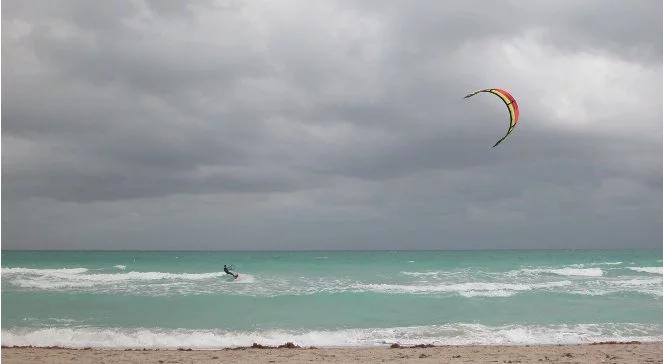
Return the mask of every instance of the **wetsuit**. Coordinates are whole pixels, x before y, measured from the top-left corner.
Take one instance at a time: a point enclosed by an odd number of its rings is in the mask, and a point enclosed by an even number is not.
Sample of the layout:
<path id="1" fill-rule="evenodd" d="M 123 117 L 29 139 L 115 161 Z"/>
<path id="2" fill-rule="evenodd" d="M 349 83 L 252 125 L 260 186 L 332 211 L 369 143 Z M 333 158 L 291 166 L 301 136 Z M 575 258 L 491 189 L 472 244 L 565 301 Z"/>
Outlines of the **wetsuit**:
<path id="1" fill-rule="evenodd" d="M 227 267 L 227 266 L 224 265 L 224 269 L 223 267 L 224 272 L 234 277 L 235 279 L 236 277 L 237 279 L 238 275 L 231 272 Z"/>

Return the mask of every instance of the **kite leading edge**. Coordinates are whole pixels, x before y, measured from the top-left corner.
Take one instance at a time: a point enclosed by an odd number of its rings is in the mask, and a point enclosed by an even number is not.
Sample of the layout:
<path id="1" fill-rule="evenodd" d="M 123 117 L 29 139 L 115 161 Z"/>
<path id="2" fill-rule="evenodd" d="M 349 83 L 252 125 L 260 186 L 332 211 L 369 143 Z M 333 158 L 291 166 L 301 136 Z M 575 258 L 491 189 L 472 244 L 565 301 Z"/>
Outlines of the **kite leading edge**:
<path id="1" fill-rule="evenodd" d="M 509 122 L 509 126 L 506 134 L 492 146 L 494 147 L 500 144 L 513 131 L 516 126 L 518 122 L 519 116 L 519 111 L 518 106 L 516 101 L 510 93 L 506 91 L 501 89 L 494 88 L 492 89 L 485 89 L 476 91 L 465 96 L 464 98 L 469 98 L 480 93 L 485 92 L 493 94 L 497 96 L 504 102 L 508 109 L 510 118 Z"/>

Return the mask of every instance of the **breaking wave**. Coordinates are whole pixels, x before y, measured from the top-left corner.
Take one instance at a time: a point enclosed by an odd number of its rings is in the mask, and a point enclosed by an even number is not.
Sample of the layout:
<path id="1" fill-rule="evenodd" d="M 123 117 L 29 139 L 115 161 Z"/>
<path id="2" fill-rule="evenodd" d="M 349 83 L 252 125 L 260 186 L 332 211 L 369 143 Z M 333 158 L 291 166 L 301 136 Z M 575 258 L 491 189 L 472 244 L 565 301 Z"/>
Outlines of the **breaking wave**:
<path id="1" fill-rule="evenodd" d="M 528 291 L 532 290 L 566 286 L 571 284 L 570 280 L 553 282 L 525 284 L 495 283 L 479 282 L 452 284 L 424 285 L 405 285 L 383 284 L 361 284 L 354 287 L 358 289 L 384 293 L 399 293 L 422 294 L 449 292 L 457 293 L 466 297 L 476 297 L 480 296 L 489 297 L 507 297 L 522 291 Z"/>
<path id="2" fill-rule="evenodd" d="M 48 269 L 39 269 L 23 268 L 19 267 L 15 268 L 5 268 L 3 267 L 1 271 L 3 275 L 18 274 L 46 275 L 55 276 L 60 276 L 85 273 L 89 270 L 86 268 L 70 268 Z"/>
<path id="3" fill-rule="evenodd" d="M 595 277 L 599 277 L 603 276 L 603 270 L 600 268 L 578 268 L 564 267 L 566 268 L 548 269 L 523 269 L 524 272 L 534 273 L 538 273 L 551 274 L 563 276 L 576 276 Z"/>
<path id="4" fill-rule="evenodd" d="M 439 274 L 441 272 L 436 271 L 432 272 L 412 272 L 402 271 L 401 274 L 418 277 L 419 276 L 435 276 Z"/>
<path id="5" fill-rule="evenodd" d="M 663 267 L 629 267 L 629 269 L 635 271 L 644 273 L 659 274 L 663 275 Z"/>
<path id="6" fill-rule="evenodd" d="M 446 294 L 467 297 L 507 297 L 531 291 L 594 296 L 628 292 L 658 297 L 663 296 L 663 281 L 660 277 L 647 278 L 632 272 L 655 274 L 663 274 L 663 267 L 635 267 L 612 269 L 610 275 L 605 275 L 601 268 L 582 268 L 564 267 L 528 268 L 499 272 L 489 272 L 467 269 L 451 271 L 398 271 L 392 276 L 357 278 L 306 276 L 288 276 L 240 274 L 238 279 L 233 279 L 223 272 L 184 273 L 124 271 L 117 267 L 118 271 L 105 273 L 81 267 L 60 269 L 2 268 L 3 288 L 11 287 L 26 290 L 72 291 L 102 293 L 125 293 L 139 295 L 197 295 L 218 294 L 263 297 L 365 292 L 383 294 L 441 295 Z"/>
<path id="7" fill-rule="evenodd" d="M 90 347 L 108 349 L 142 348 L 153 349 L 174 349 L 178 348 L 211 349 L 246 346 L 256 343 L 267 345 L 279 345 L 289 341 L 302 346 L 333 347 L 367 347 L 384 346 L 394 343 L 409 345 L 423 344 L 446 345 L 460 345 L 481 344 L 485 345 L 574 344 L 607 341 L 638 341 L 647 342 L 663 340 L 663 325 L 626 323 L 622 324 L 529 325 L 488 326 L 479 324 L 460 323 L 456 324 L 382 328 L 366 328 L 331 330 L 276 330 L 254 331 L 135 329 L 82 327 L 78 328 L 46 328 L 38 329 L 14 328 L 2 330 L 2 346 L 22 346 L 80 348 Z"/>
<path id="8" fill-rule="evenodd" d="M 227 275 L 223 272 L 197 273 L 174 273 L 152 272 L 137 272 L 133 271 L 124 273 L 96 273 L 88 274 L 88 269 L 82 268 L 48 269 L 14 268 L 2 268 L 3 279 L 16 287 L 50 290 L 48 289 L 84 288 L 106 286 L 111 285 L 116 288 L 128 285 L 137 284 L 191 281 L 198 281 L 221 277 Z"/>

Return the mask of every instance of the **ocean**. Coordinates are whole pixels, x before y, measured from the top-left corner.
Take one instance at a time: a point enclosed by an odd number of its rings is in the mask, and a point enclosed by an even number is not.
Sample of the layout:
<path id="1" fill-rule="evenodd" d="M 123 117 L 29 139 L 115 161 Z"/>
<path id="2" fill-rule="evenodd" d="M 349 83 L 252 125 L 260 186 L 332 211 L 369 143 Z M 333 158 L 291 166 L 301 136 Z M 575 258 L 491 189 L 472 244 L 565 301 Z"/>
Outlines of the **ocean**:
<path id="1" fill-rule="evenodd" d="M 498 251 L 310 251 L 306 252 L 140 251 L 2 251 L 2 346 L 45 346 L 113 348 L 184 348 L 205 349 L 244 346 L 256 343 L 275 345 L 290 341 L 303 346 L 334 347 L 382 346 L 397 342 L 401 344 L 547 344 L 610 341 L 663 341 L 663 250 L 506 250 Z M 232 264 L 239 276 L 236 280 L 223 272 L 223 264 Z"/>

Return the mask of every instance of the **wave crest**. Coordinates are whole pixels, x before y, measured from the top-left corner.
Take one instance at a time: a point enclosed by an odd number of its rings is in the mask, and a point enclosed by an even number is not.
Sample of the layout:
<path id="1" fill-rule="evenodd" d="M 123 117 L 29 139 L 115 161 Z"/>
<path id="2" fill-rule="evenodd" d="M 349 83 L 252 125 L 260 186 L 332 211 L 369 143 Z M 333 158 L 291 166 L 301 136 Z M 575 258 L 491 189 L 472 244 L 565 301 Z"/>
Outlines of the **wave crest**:
<path id="1" fill-rule="evenodd" d="M 192 273 L 137 272 L 136 271 L 117 273 L 88 273 L 88 268 L 43 269 L 21 268 L 2 268 L 3 279 L 12 285 L 24 288 L 48 289 L 85 288 L 108 285 L 127 285 L 166 282 L 201 281 L 226 276 L 226 272 Z M 252 277 L 244 277 L 243 282 L 252 282 Z"/>
<path id="2" fill-rule="evenodd" d="M 455 323 L 455 324 L 383 328 L 365 328 L 334 330 L 278 330 L 256 331 L 192 330 L 129 329 L 113 328 L 61 328 L 57 327 L 40 329 L 14 328 L 2 330 L 2 346 L 35 346 L 40 347 L 57 346 L 69 348 L 79 348 L 90 347 L 106 349 L 140 348 L 159 349 L 191 348 L 196 349 L 215 349 L 250 345 L 255 342 L 267 345 L 278 345 L 288 341 L 305 346 L 332 347 L 337 346 L 360 347 L 383 346 L 396 342 L 407 345 L 423 344 L 452 345 L 481 344 L 485 345 L 572 344 L 606 341 L 663 341 L 663 325 L 626 323 L 622 324 L 531 325 L 489 326 L 478 324 Z"/>
<path id="3" fill-rule="evenodd" d="M 364 290 L 383 293 L 400 293 L 419 294 L 442 293 L 448 292 L 453 293 L 457 293 L 466 297 L 476 297 L 480 296 L 491 297 L 507 297 L 522 291 L 559 287 L 570 285 L 571 281 L 558 281 L 556 282 L 522 284 L 501 283 L 479 282 L 475 282 L 451 284 L 421 285 L 385 284 L 360 284 L 353 286 L 359 290 Z"/>
<path id="4" fill-rule="evenodd" d="M 566 267 L 564 268 L 560 268 L 552 269 L 554 268 L 542 269 L 525 269 L 522 271 L 529 273 L 538 273 L 551 274 L 563 276 L 575 276 L 598 277 L 603 276 L 603 270 L 600 268 L 576 268 Z"/>
<path id="5" fill-rule="evenodd" d="M 663 275 L 663 267 L 629 267 L 629 269 L 635 271 L 645 273 L 655 274 L 659 274 Z"/>

